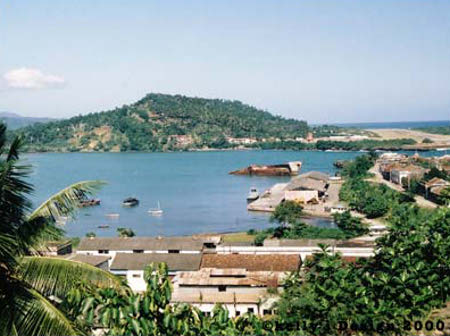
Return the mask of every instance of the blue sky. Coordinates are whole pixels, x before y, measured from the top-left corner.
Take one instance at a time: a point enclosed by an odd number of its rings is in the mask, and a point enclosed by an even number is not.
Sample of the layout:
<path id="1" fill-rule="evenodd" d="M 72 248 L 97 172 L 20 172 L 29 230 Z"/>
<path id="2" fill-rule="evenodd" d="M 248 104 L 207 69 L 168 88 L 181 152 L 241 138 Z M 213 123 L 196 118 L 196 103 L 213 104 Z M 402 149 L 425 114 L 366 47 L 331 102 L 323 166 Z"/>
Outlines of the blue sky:
<path id="1" fill-rule="evenodd" d="M 236 1 L 39 0 L 1 0 L 0 5 L 0 111 L 9 111 L 28 116 L 66 117 L 109 109 L 136 101 L 148 92 L 176 93 L 203 97 L 236 99 L 280 115 L 306 120 L 313 123 L 450 119 L 450 1 L 379 0 L 291 1 L 276 0 Z"/>

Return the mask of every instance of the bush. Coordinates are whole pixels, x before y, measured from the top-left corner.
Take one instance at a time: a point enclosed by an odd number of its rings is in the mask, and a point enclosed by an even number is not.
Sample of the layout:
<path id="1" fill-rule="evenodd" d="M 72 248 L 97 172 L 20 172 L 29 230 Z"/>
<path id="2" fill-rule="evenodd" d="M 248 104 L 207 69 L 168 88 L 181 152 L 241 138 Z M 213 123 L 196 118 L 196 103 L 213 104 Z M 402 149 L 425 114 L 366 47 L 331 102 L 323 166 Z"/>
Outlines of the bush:
<path id="1" fill-rule="evenodd" d="M 339 215 L 338 213 L 334 214 L 334 218 L 335 222 L 339 228 L 344 232 L 346 238 L 351 238 L 363 235 L 369 232 L 368 228 L 366 224 L 362 223 L 361 219 L 356 217 L 351 216 L 350 212 L 347 211 Z"/>

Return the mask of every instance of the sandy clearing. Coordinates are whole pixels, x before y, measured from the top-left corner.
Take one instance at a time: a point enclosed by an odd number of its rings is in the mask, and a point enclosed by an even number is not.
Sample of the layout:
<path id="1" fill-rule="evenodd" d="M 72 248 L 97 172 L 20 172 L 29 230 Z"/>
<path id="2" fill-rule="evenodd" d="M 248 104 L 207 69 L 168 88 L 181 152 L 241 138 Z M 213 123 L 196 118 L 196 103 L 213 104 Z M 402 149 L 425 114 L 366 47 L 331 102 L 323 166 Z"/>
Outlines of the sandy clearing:
<path id="1" fill-rule="evenodd" d="M 450 135 L 445 135 L 433 134 L 415 130 L 403 129 L 368 129 L 368 131 L 375 133 L 383 139 L 393 139 L 410 138 L 415 140 L 418 142 L 422 142 L 426 138 L 430 139 L 436 143 L 445 143 L 450 144 Z"/>

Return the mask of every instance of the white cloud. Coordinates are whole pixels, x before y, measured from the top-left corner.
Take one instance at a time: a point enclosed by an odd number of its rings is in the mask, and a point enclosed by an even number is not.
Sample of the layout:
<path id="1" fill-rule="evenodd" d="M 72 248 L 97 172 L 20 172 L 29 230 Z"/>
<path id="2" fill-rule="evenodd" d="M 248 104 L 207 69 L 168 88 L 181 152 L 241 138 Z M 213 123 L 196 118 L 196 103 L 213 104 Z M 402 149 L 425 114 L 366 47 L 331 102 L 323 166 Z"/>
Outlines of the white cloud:
<path id="1" fill-rule="evenodd" d="M 11 88 L 32 89 L 36 89 L 53 88 L 62 87 L 65 83 L 64 78 L 54 75 L 44 73 L 38 69 L 30 68 L 23 67 L 23 68 L 12 69 L 4 74 L 4 78 L 8 87 Z"/>

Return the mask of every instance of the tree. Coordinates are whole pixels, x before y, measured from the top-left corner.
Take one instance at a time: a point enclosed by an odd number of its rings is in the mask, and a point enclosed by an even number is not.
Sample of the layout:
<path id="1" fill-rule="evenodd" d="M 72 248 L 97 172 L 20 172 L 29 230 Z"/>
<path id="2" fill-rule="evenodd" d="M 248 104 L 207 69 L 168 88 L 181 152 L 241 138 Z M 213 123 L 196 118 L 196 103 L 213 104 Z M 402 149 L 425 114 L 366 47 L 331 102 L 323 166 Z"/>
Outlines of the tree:
<path id="1" fill-rule="evenodd" d="M 134 237 L 135 235 L 134 231 L 132 229 L 128 228 L 124 228 L 120 227 L 121 228 L 117 228 L 117 230 L 119 237 Z"/>
<path id="2" fill-rule="evenodd" d="M 78 209 L 80 197 L 93 193 L 102 184 L 98 181 L 88 181 L 77 183 L 59 192 L 40 205 L 36 210 L 31 211 L 31 203 L 27 197 L 33 191 L 33 187 L 26 180 L 31 172 L 30 167 L 21 163 L 18 157 L 24 142 L 17 136 L 7 148 L 6 141 L 6 127 L 0 124 L 0 277 L 0 334 L 18 336 L 53 335 L 74 335 L 78 334 L 70 320 L 56 306 L 50 298 L 58 300 L 81 280 L 97 286 L 117 286 L 121 281 L 111 274 L 86 264 L 56 258 L 28 257 L 29 253 L 37 249 L 46 239 L 59 239 L 64 232 L 54 224 L 60 216 L 71 216 Z"/>
<path id="3" fill-rule="evenodd" d="M 270 217 L 270 221 L 275 221 L 281 224 L 281 226 L 285 226 L 287 224 L 292 224 L 298 220 L 302 214 L 303 208 L 301 205 L 296 202 L 292 201 L 284 201 L 277 206 L 275 210 Z"/>
<path id="4" fill-rule="evenodd" d="M 336 213 L 334 215 L 334 220 L 338 227 L 343 231 L 347 238 L 351 238 L 363 235 L 369 232 L 368 228 L 366 224 L 362 223 L 361 219 L 356 217 L 351 216 L 350 211 L 346 211 L 342 214 Z"/>

